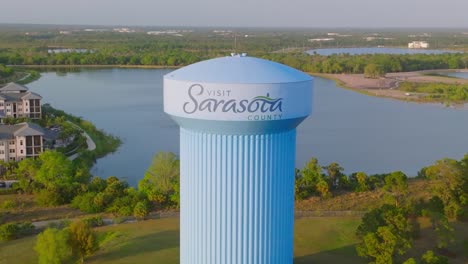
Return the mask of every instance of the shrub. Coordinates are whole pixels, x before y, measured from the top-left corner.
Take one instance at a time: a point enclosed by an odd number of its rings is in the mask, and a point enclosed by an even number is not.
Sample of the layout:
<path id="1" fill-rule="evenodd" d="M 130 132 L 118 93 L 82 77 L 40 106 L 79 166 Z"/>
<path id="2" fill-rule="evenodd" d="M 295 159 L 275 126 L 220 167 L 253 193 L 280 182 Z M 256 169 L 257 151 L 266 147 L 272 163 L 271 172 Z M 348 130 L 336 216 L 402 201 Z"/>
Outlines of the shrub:
<path id="1" fill-rule="evenodd" d="M 95 227 L 102 226 L 104 225 L 104 221 L 102 217 L 100 216 L 94 216 L 96 217 L 91 217 L 83 219 L 82 221 L 86 224 L 91 227 Z"/>
<path id="2" fill-rule="evenodd" d="M 16 202 L 12 200 L 6 200 L 2 203 L 1 207 L 2 209 L 6 209 L 7 210 L 12 209 L 16 207 Z"/>
<path id="3" fill-rule="evenodd" d="M 134 217 L 138 219 L 139 220 L 144 220 L 145 218 L 148 214 L 149 213 L 149 209 L 147 203 L 140 201 L 135 206 L 133 212 Z"/>
<path id="4" fill-rule="evenodd" d="M 0 226 L 0 241 L 7 241 L 19 238 L 33 233 L 35 228 L 32 224 L 28 222 L 23 222 L 25 223 L 9 223 L 1 225 Z"/>
<path id="5" fill-rule="evenodd" d="M 38 255 L 38 260 L 39 264 L 56 264 L 65 263 L 65 261 L 71 257 L 71 248 L 69 244 L 69 234 L 67 230 L 61 230 L 54 228 L 47 228 L 45 231 L 38 235 L 36 243 L 34 248 Z"/>
<path id="6" fill-rule="evenodd" d="M 72 249 L 74 255 L 80 258 L 82 264 L 85 256 L 88 256 L 95 252 L 98 248 L 98 245 L 95 231 L 88 225 L 82 221 L 77 221 L 79 222 L 74 222 L 70 225 L 69 230 L 70 238 L 69 242 Z"/>
<path id="7" fill-rule="evenodd" d="M 421 263 L 424 264 L 448 264 L 448 260 L 446 257 L 435 255 L 433 251 L 429 250 L 421 256 Z"/>
<path id="8" fill-rule="evenodd" d="M 104 208 L 100 207 L 100 206 L 95 204 L 94 201 L 95 201 L 96 193 L 90 192 L 80 195 L 76 196 L 72 201 L 71 205 L 72 207 L 80 210 L 87 213 L 95 213 L 102 212 Z"/>

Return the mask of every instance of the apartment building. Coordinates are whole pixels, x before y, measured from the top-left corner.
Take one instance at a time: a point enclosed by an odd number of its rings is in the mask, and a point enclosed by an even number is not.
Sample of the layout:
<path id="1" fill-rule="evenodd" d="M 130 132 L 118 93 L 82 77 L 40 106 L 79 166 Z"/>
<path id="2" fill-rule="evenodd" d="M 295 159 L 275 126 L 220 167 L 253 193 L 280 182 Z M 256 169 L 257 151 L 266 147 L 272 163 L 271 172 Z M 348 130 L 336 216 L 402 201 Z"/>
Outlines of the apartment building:
<path id="1" fill-rule="evenodd" d="M 19 161 L 26 158 L 35 157 L 43 152 L 43 142 L 44 132 L 43 128 L 36 124 L 24 122 L 14 125 L 0 125 L 0 160 L 9 161 Z"/>
<path id="2" fill-rule="evenodd" d="M 3 119 L 9 117 L 16 118 L 23 117 L 27 117 L 33 119 L 40 119 L 42 114 L 41 109 L 41 100 L 42 98 L 39 94 L 29 91 L 27 87 L 19 84 L 14 83 L 10 83 L 5 86 L 0 88 L 0 122 L 3 123 Z"/>

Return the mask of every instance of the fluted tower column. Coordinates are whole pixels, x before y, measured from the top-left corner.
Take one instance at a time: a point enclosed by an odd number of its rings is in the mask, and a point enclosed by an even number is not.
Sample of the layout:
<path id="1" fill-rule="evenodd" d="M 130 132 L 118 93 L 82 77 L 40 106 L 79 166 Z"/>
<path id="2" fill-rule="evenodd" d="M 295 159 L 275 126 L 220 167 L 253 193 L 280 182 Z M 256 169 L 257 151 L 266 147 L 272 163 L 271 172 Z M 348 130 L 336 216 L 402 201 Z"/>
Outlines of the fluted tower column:
<path id="1" fill-rule="evenodd" d="M 175 71 L 164 77 L 164 109 L 180 126 L 180 158 L 181 170 L 180 191 L 181 195 L 180 264 L 291 264 L 293 259 L 294 185 L 296 126 L 311 113 L 312 87 L 312 77 L 284 65 L 260 59 L 239 55 L 200 62 Z"/>

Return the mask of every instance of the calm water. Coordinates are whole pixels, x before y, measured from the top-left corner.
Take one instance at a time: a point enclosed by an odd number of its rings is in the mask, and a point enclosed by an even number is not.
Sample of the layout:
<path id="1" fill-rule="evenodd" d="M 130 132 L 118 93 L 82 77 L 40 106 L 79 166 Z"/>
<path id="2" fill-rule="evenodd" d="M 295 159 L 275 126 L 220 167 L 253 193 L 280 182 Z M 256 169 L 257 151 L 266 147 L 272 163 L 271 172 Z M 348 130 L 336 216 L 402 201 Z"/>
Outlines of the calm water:
<path id="1" fill-rule="evenodd" d="M 468 71 L 466 72 L 447 72 L 441 73 L 445 75 L 454 77 L 459 78 L 468 79 Z"/>
<path id="2" fill-rule="evenodd" d="M 461 158 L 468 150 L 468 110 L 458 110 L 435 105 L 425 105 L 406 103 L 393 100 L 371 97 L 336 87 L 333 81 L 320 78 L 315 78 L 315 86 L 314 113 L 298 128 L 297 149 L 297 166 L 302 167 L 308 159 L 316 156 L 323 165 L 335 161 L 342 165 L 348 173 L 356 171 L 364 171 L 368 173 L 378 173 L 402 170 L 410 175 L 415 175 L 419 169 L 442 157 Z M 94 175 L 107 177 L 112 175 L 127 179 L 131 184 L 136 184 L 143 176 L 154 154 L 160 151 L 179 152 L 178 127 L 163 113 L 162 98 L 162 76 L 172 70 L 142 69 L 99 69 L 67 74 L 45 73 L 41 79 L 29 85 L 32 90 L 41 94 L 46 102 L 50 102 L 53 106 L 92 121 L 98 127 L 123 139 L 123 144 L 118 151 L 99 160 L 93 170 Z"/>
<path id="3" fill-rule="evenodd" d="M 371 47 L 369 48 L 331 48 L 315 49 L 307 51 L 307 53 L 312 54 L 315 52 L 320 55 L 328 56 L 335 54 L 348 54 L 352 55 L 371 54 L 434 54 L 451 53 L 455 53 L 456 51 L 441 50 L 419 49 L 394 48 L 385 48 Z"/>

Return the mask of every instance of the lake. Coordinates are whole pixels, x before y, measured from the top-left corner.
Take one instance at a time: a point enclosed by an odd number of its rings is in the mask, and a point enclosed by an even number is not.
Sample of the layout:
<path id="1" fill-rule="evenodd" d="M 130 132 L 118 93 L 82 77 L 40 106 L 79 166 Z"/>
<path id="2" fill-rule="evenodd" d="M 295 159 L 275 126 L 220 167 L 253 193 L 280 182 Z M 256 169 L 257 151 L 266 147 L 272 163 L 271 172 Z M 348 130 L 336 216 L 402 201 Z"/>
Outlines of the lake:
<path id="1" fill-rule="evenodd" d="M 454 53 L 458 53 L 457 51 L 445 50 L 418 49 L 399 48 L 371 47 L 366 48 L 365 46 L 361 48 L 330 48 L 316 49 L 308 50 L 307 53 L 312 54 L 315 52 L 320 55 L 328 56 L 335 54 L 348 54 L 352 55 L 371 54 L 431 54 Z"/>
<path id="2" fill-rule="evenodd" d="M 445 157 L 460 159 L 468 150 L 468 110 L 446 108 L 440 105 L 417 104 L 367 96 L 337 87 L 334 81 L 315 77 L 315 91 L 313 114 L 299 126 L 297 136 L 297 167 L 302 167 L 312 157 L 317 157 L 323 166 L 331 162 L 337 162 L 344 167 L 346 173 L 362 171 L 372 174 L 401 170 L 411 176 L 415 176 L 419 169 Z M 128 180 L 134 186 L 143 176 L 154 154 L 160 151 L 170 151 L 178 153 L 179 144 L 178 127 L 163 111 L 162 98 L 163 75 L 172 71 L 163 69 L 90 69 L 79 72 L 63 73 L 48 72 L 42 74 L 42 78 L 28 85 L 32 91 L 42 94 L 44 103 L 50 103 L 55 107 L 93 122 L 97 127 L 121 138 L 124 142 L 117 152 L 98 160 L 92 171 L 95 175 L 103 177 L 114 176 Z"/>
<path id="3" fill-rule="evenodd" d="M 468 71 L 464 71 L 466 72 L 443 72 L 440 74 L 445 75 L 458 78 L 467 79 L 468 79 Z"/>

